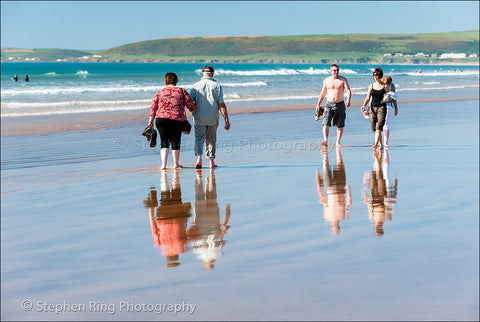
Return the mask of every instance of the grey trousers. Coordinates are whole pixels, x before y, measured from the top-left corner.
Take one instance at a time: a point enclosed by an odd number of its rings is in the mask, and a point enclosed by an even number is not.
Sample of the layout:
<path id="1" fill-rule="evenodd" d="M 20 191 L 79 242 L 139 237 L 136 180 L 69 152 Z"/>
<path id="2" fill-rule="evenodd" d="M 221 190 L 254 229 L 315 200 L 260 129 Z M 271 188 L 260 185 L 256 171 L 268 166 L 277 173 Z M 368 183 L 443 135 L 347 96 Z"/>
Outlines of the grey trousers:
<path id="1" fill-rule="evenodd" d="M 210 159 L 215 159 L 216 145 L 216 134 L 218 126 L 218 122 L 216 125 L 211 126 L 194 124 L 195 136 L 195 142 L 194 151 L 195 155 L 199 154 L 203 154 L 203 150 L 204 142 L 206 146 L 205 149 L 206 153 L 206 157 Z"/>

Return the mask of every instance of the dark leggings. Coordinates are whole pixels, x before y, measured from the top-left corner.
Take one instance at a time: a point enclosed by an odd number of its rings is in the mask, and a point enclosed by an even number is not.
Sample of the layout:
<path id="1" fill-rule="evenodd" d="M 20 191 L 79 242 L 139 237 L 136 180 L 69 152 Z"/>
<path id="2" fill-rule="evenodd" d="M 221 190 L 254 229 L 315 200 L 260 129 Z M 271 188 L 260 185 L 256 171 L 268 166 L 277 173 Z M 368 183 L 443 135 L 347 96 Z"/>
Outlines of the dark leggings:
<path id="1" fill-rule="evenodd" d="M 171 144 L 171 150 L 180 150 L 182 129 L 183 121 L 179 121 L 170 119 L 162 118 L 156 118 L 156 127 L 159 133 L 161 141 L 161 148 L 169 148 Z"/>

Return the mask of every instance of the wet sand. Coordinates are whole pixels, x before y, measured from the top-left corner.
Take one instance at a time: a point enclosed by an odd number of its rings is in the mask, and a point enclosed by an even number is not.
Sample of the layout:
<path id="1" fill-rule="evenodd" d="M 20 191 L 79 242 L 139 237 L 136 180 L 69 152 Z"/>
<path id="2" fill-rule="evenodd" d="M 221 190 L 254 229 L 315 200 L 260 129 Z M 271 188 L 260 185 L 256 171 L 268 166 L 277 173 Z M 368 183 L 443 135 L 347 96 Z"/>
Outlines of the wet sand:
<path id="1" fill-rule="evenodd" d="M 183 136 L 181 159 L 184 169 L 159 172 L 159 147 L 151 149 L 141 135 L 145 122 L 141 116 L 125 113 L 99 129 L 98 115 L 92 120 L 84 119 L 94 125 L 76 131 L 54 130 L 38 135 L 2 135 L 2 214 L 1 218 L 2 320 L 422 320 L 478 320 L 479 282 L 479 203 L 479 103 L 477 99 L 437 102 L 403 102 L 393 124 L 389 151 L 374 156 L 371 147 L 373 135 L 358 109 L 348 109 L 342 148 L 320 149 L 321 125 L 313 120 L 313 112 L 292 106 L 288 111 L 232 114 L 230 132 L 220 128 L 218 132 L 217 170 L 194 170 L 193 135 Z M 335 142 L 336 130 L 331 129 L 330 143 Z"/>

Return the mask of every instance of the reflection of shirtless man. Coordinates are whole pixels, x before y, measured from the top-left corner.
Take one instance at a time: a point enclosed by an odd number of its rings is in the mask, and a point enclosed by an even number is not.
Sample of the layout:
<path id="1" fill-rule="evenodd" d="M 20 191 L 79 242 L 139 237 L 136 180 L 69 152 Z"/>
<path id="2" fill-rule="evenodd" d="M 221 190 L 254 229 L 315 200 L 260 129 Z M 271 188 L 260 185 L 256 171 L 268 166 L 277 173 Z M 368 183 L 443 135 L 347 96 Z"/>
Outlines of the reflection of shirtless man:
<path id="1" fill-rule="evenodd" d="M 337 235 L 340 231 L 340 221 L 347 220 L 350 212 L 349 208 L 352 202 L 350 187 L 346 183 L 346 174 L 341 153 L 339 148 L 337 148 L 337 166 L 332 169 L 330 168 L 327 149 L 322 150 L 323 164 L 323 175 L 316 170 L 317 191 L 321 200 L 320 201 L 324 207 L 323 212 L 325 221 L 331 224 L 331 228 L 332 234 Z M 325 186 L 325 192 L 322 190 Z"/>
<path id="2" fill-rule="evenodd" d="M 327 101 L 325 106 L 325 110 L 323 114 L 323 132 L 324 140 L 321 144 L 326 147 L 328 144 L 329 129 L 332 125 L 332 118 L 333 120 L 333 125 L 337 127 L 337 140 L 336 145 L 340 147 L 340 141 L 343 133 L 343 129 L 345 124 L 346 112 L 345 113 L 346 107 L 350 107 L 351 91 L 347 80 L 345 77 L 339 76 L 339 65 L 333 64 L 330 69 L 332 75 L 324 80 L 322 90 L 316 107 L 317 111 L 326 95 L 327 97 Z M 344 102 L 344 90 L 347 95 L 346 105 Z"/>

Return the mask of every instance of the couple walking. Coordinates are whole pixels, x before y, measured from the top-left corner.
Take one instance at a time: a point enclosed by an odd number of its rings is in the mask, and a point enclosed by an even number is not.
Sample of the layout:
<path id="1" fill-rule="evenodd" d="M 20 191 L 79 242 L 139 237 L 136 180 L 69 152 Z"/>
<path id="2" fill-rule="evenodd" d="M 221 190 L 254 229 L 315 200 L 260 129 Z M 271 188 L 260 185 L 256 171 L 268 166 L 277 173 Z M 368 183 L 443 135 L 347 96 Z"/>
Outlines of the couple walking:
<path id="1" fill-rule="evenodd" d="M 202 79 L 194 84 L 190 94 L 184 89 L 176 86 L 179 77 L 174 73 L 166 73 L 165 78 L 165 87 L 157 92 L 152 101 L 149 117 L 148 127 L 153 128 L 154 121 L 160 135 L 161 147 L 160 151 L 162 164 L 160 170 L 166 170 L 169 151 L 171 146 L 175 170 L 183 167 L 179 163 L 181 139 L 183 123 L 186 117 L 184 105 L 192 112 L 194 121 L 195 141 L 194 152 L 196 156 L 196 168 L 201 169 L 204 144 L 206 145 L 206 156 L 209 160 L 211 169 L 218 166 L 214 163 L 216 147 L 216 133 L 219 122 L 219 111 L 225 121 L 225 129 L 229 130 L 230 126 L 228 114 L 224 100 L 222 86 L 213 79 L 214 68 L 208 65 L 202 69 Z"/>
<path id="2" fill-rule="evenodd" d="M 332 125 L 337 127 L 337 138 L 336 145 L 340 147 L 340 142 L 342 137 L 345 124 L 346 112 L 346 108 L 350 106 L 351 94 L 351 90 L 348 81 L 345 77 L 339 76 L 339 65 L 333 64 L 330 69 L 332 75 L 324 80 L 319 99 L 316 108 L 318 114 L 321 104 L 326 95 L 327 99 L 322 117 L 323 121 L 323 139 L 321 146 L 328 147 L 328 142 L 329 130 Z M 372 74 L 376 82 L 369 85 L 367 95 L 361 108 L 362 112 L 369 112 L 372 131 L 376 133 L 373 148 L 375 149 L 384 147 L 382 140 L 382 131 L 385 130 L 385 148 L 388 147 L 389 131 L 388 112 L 391 108 L 387 108 L 387 103 L 383 102 L 384 94 L 395 91 L 394 85 L 390 76 L 386 76 L 383 80 L 383 72 L 381 68 L 377 67 Z M 396 102 L 393 101 L 396 116 L 398 112 Z M 370 111 L 364 107 L 370 102 Z M 344 102 L 344 92 L 348 99 Z"/>

